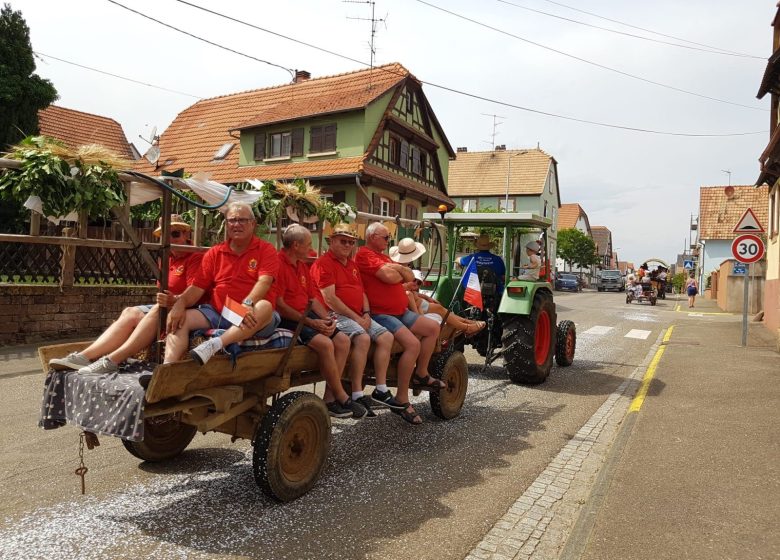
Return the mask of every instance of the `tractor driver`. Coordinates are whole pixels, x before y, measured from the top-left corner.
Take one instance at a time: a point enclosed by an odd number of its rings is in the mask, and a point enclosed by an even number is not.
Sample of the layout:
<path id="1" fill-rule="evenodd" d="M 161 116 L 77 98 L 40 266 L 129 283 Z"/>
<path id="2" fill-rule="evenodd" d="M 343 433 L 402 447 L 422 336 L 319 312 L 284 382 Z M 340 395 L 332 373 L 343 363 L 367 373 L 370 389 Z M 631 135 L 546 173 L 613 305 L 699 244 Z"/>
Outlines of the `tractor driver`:
<path id="1" fill-rule="evenodd" d="M 478 270 L 485 268 L 492 270 L 495 273 L 497 285 L 496 291 L 499 296 L 503 293 L 505 276 L 506 270 L 504 261 L 500 256 L 490 252 L 493 245 L 489 235 L 482 233 L 475 243 L 476 252 L 462 257 L 456 261 L 460 267 L 465 268 L 473 258 L 474 259 Z"/>

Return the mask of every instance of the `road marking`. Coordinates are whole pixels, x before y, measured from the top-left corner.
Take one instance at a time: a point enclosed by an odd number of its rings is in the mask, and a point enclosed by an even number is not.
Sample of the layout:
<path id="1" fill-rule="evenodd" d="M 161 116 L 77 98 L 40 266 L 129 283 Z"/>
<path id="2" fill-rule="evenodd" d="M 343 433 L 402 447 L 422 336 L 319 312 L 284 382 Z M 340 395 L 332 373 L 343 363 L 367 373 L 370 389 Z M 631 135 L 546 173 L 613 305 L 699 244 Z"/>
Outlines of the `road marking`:
<path id="1" fill-rule="evenodd" d="M 643 378 L 642 383 L 638 391 L 629 408 L 629 412 L 637 412 L 640 410 L 659 362 L 666 348 L 666 344 L 670 339 L 674 326 L 672 325 L 667 330 L 663 338 L 663 343 L 660 345 L 649 365 Z"/>
<path id="2" fill-rule="evenodd" d="M 644 340 L 650 335 L 651 331 L 646 330 L 632 329 L 623 337 Z"/>
<path id="3" fill-rule="evenodd" d="M 675 312 L 680 311 L 681 306 L 679 305 L 681 304 L 677 304 L 674 310 Z"/>
<path id="4" fill-rule="evenodd" d="M 605 326 L 600 326 L 596 325 L 580 334 L 602 335 L 608 332 L 613 329 L 613 327 Z"/>

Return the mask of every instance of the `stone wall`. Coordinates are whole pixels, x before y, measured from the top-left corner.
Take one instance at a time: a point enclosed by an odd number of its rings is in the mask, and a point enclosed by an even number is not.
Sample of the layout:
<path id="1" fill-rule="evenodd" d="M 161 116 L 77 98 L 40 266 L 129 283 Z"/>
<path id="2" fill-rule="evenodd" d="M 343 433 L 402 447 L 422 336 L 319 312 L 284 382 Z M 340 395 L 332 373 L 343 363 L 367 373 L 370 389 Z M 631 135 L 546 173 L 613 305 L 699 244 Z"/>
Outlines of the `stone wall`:
<path id="1" fill-rule="evenodd" d="M 57 286 L 27 286 L 0 284 L 0 346 L 26 344 L 48 340 L 81 337 L 87 339 L 98 334 L 120 315 L 123 307 L 153 303 L 156 287 L 106 287 L 84 286 L 61 288 Z"/>

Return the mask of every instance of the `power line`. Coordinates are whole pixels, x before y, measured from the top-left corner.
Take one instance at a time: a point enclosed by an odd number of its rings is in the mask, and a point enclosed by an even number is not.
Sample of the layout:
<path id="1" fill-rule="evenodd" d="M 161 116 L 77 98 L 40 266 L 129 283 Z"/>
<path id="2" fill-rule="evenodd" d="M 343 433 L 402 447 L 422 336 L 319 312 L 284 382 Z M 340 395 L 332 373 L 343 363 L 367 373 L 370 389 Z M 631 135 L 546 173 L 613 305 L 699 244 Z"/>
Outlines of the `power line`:
<path id="1" fill-rule="evenodd" d="M 735 51 L 731 51 L 717 47 L 693 41 L 641 27 L 617 20 L 613 19 L 591 12 L 587 11 L 552 0 L 542 0 L 549 3 L 563 7 L 571 10 L 589 15 L 607 21 L 635 29 L 655 34 L 664 37 L 704 47 L 721 51 L 725 53 L 729 53 L 748 57 L 764 59 L 766 57 L 761 57 Z"/>
<path id="2" fill-rule="evenodd" d="M 543 111 L 505 102 L 466 92 L 450 87 L 423 80 L 418 80 L 421 84 L 475 99 L 524 111 L 560 119 L 603 127 L 651 134 L 690 137 L 725 137 L 742 136 L 769 133 L 765 130 L 752 132 L 712 134 L 685 133 L 662 131 L 617 125 L 608 123 L 577 118 L 550 112 Z M 296 39 L 280 33 L 264 29 L 253 24 L 210 10 L 201 7 L 195 4 L 181 0 L 177 1 L 232 21 L 273 35 L 359 64 L 366 67 L 370 67 L 369 63 Z M 375 70 L 386 72 L 401 77 L 406 77 L 406 74 L 378 66 Z M 243 53 L 237 53 L 243 56 L 250 56 Z M 221 45 L 214 45 L 221 48 Z"/>
<path id="3" fill-rule="evenodd" d="M 681 48 L 726 56 L 765 60 L 765 57 L 751 55 L 722 50 L 723 49 L 697 47 L 666 41 L 651 38 L 604 27 L 569 18 L 543 11 L 524 6 L 505 0 L 497 0 L 498 2 L 512 6 L 517 8 L 553 18 L 616 34 L 638 39 Z"/>
<path id="4" fill-rule="evenodd" d="M 33 51 L 36 55 L 68 64 L 92 71 L 127 81 L 138 84 L 157 89 L 190 97 L 197 99 L 203 99 L 203 97 L 188 93 L 144 82 L 98 69 L 46 54 L 39 51 Z"/>
<path id="5" fill-rule="evenodd" d="M 762 108 L 721 99 L 694 92 L 631 74 L 599 63 L 544 45 L 465 16 L 430 3 L 424 0 L 416 0 L 417 2 L 464 20 L 541 48 L 584 63 L 640 81 L 701 98 L 754 110 L 761 111 L 769 111 Z"/>
<path id="6" fill-rule="evenodd" d="M 198 36 L 169 24 L 165 23 L 122 4 L 114 0 L 106 0 L 109 2 L 126 10 L 183 34 L 216 47 L 253 60 L 265 64 L 282 69 L 290 73 L 291 77 L 295 78 L 295 71 L 275 63 L 255 57 L 222 45 Z"/>

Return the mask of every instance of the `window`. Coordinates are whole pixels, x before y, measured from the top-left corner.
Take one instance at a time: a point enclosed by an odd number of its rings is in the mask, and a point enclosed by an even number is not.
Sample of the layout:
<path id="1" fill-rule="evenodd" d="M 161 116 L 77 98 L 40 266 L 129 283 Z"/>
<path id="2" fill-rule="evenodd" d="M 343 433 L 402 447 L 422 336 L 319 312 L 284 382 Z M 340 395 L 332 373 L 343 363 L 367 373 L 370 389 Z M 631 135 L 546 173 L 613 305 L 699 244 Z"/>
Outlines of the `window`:
<path id="1" fill-rule="evenodd" d="M 477 210 L 477 199 L 474 198 L 470 199 L 463 199 L 462 204 L 462 210 L 465 212 L 473 212 Z"/>
<path id="2" fill-rule="evenodd" d="M 289 157 L 291 155 L 292 139 L 292 132 L 281 132 L 279 133 L 271 134 L 269 142 L 269 158 Z"/>
<path id="3" fill-rule="evenodd" d="M 213 160 L 223 160 L 231 150 L 235 144 L 232 143 L 225 143 L 220 147 L 214 155 Z"/>
<path id="4" fill-rule="evenodd" d="M 389 199 L 382 197 L 381 196 L 379 200 L 380 204 L 380 210 L 379 214 L 382 216 L 390 216 L 390 203 Z"/>
<path id="5" fill-rule="evenodd" d="M 778 236 L 780 229 L 780 186 L 776 186 L 770 194 L 769 200 L 768 231 L 768 236 L 770 239 Z"/>
<path id="6" fill-rule="evenodd" d="M 336 124 L 327 124 L 329 125 L 316 126 L 312 126 L 310 130 L 310 141 L 309 152 L 314 153 L 331 152 L 336 151 Z"/>
<path id="7" fill-rule="evenodd" d="M 406 110 L 407 114 L 413 113 L 414 101 L 414 96 L 412 91 L 408 90 L 407 89 L 406 96 Z"/>
<path id="8" fill-rule="evenodd" d="M 418 219 L 418 213 L 419 211 L 417 207 L 410 204 L 405 205 L 405 217 L 408 219 L 414 220 Z"/>
<path id="9" fill-rule="evenodd" d="M 389 146 L 390 154 L 389 153 L 390 163 L 395 165 L 399 165 L 400 159 L 400 139 L 394 136 L 390 136 L 389 142 Z"/>
<path id="10" fill-rule="evenodd" d="M 254 137 L 254 161 L 262 161 L 265 157 L 265 146 L 266 138 L 265 133 L 256 133 Z"/>
<path id="11" fill-rule="evenodd" d="M 515 212 L 515 199 L 510 198 L 508 201 L 504 198 L 500 198 L 499 201 L 499 210 L 503 212 Z"/>
<path id="12" fill-rule="evenodd" d="M 426 153 L 416 146 L 411 146 L 412 173 L 420 177 L 425 177 L 426 175 L 427 160 Z"/>
<path id="13" fill-rule="evenodd" d="M 547 217 L 548 211 L 548 201 L 545 200 L 544 203 L 543 217 Z"/>

